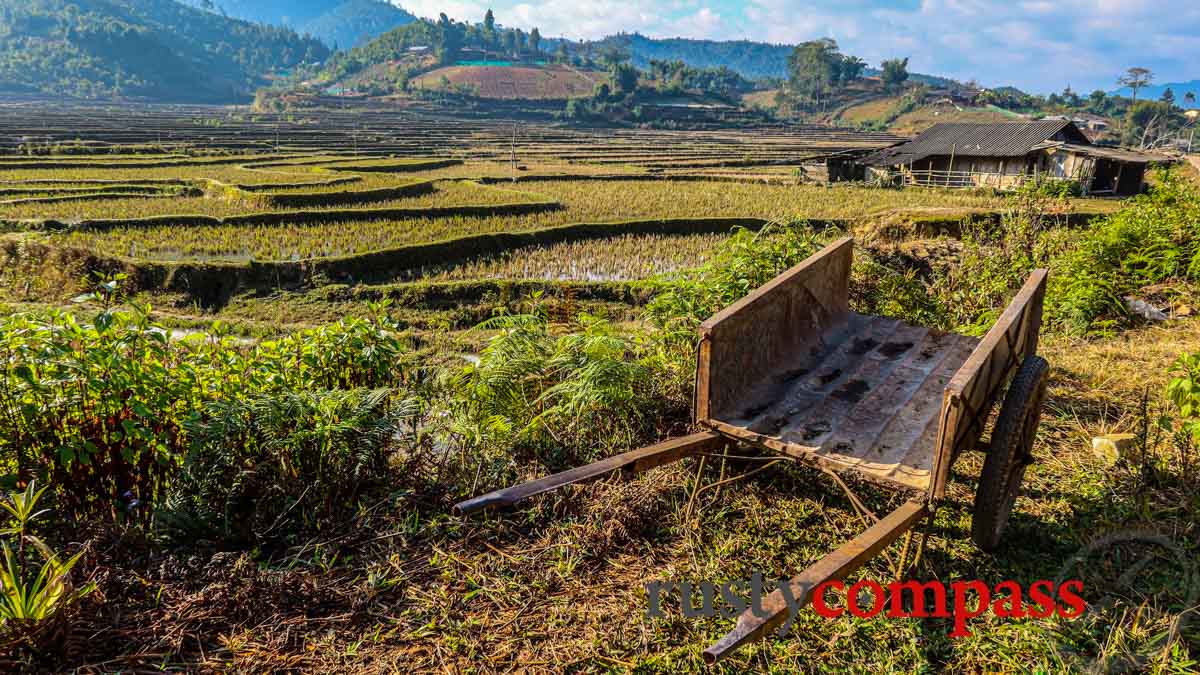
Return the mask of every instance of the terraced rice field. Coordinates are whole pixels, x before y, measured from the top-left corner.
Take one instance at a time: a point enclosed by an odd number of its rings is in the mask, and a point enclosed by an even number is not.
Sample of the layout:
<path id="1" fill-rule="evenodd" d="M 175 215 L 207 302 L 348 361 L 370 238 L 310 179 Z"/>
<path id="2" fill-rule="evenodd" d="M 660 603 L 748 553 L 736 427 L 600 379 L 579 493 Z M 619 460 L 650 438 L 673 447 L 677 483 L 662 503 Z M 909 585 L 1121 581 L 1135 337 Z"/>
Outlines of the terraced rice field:
<path id="1" fill-rule="evenodd" d="M 458 265 L 426 268 L 412 271 L 411 277 L 432 281 L 476 280 L 497 278 L 514 279 L 597 281 L 623 281 L 643 279 L 698 267 L 711 258 L 712 250 L 729 235 L 716 233 L 678 236 L 644 235 L 624 235 L 602 240 L 568 242 L 548 246 L 521 248 L 493 257 L 482 258 Z"/>
<path id="2" fill-rule="evenodd" d="M 504 187 L 457 181 L 438 181 L 435 192 L 423 196 L 365 204 L 363 209 L 413 209 L 405 218 L 385 217 L 360 221 L 347 219 L 343 211 L 324 220 L 263 225 L 178 225 L 117 227 L 104 231 L 74 230 L 58 236 L 62 243 L 113 255 L 155 259 L 224 259 L 293 260 L 302 258 L 352 255 L 479 234 L 533 231 L 575 223 L 597 223 L 632 220 L 728 217 L 774 219 L 798 218 L 845 219 L 898 209 L 957 208 L 982 211 L 1001 208 L 1002 202 L 992 195 L 942 194 L 931 191 L 881 191 L 862 188 L 771 185 L 698 181 L 613 181 L 575 180 L 520 183 Z M 421 208 L 557 203 L 563 208 L 542 213 L 481 215 L 454 214 L 429 217 Z M 195 198 L 178 200 L 191 207 L 180 212 L 227 216 L 256 211 L 239 203 Z M 116 199 L 123 212 L 139 217 L 163 214 L 152 201 Z M 96 203 L 82 204 L 64 203 L 42 208 L 56 213 L 78 209 L 95 213 Z M 305 211 L 333 211 L 342 207 L 316 207 Z M 35 205 L 26 205 L 20 213 L 35 211 Z"/>
<path id="3" fill-rule="evenodd" d="M 308 261 L 336 261 L 339 276 L 355 280 L 359 266 L 385 278 L 476 279 L 489 277 L 587 280 L 636 279 L 675 271 L 703 262 L 707 248 L 735 226 L 759 227 L 767 220 L 809 219 L 842 223 L 906 212 L 953 218 L 1002 210 L 1004 198 L 988 192 L 872 189 L 858 186 L 813 184 L 811 159 L 825 152 L 884 146 L 892 137 L 833 128 L 803 127 L 685 133 L 629 130 L 584 130 L 532 124 L 517 125 L 426 117 L 418 112 L 389 110 L 329 111 L 292 116 L 235 114 L 223 109 L 153 108 L 125 133 L 100 110 L 45 122 L 40 136 L 22 127 L 23 154 L 0 155 L 0 224 L 28 240 L 136 264 L 221 263 L 244 266 L 256 261 L 302 266 Z M 0 131 L 21 126 L 18 112 L 0 108 Z M 146 152 L 154 136 L 170 138 L 159 153 Z M 1104 210 L 1104 203 L 1079 203 L 1076 209 Z"/>

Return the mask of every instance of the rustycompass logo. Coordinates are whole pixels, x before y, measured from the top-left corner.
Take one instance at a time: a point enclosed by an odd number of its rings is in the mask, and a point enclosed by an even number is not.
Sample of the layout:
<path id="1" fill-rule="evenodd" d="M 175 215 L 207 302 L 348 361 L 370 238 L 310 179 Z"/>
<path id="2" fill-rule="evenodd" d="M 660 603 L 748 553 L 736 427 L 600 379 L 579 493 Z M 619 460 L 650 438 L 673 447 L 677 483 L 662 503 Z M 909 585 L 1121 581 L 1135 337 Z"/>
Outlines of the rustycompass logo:
<path id="1" fill-rule="evenodd" d="M 809 604 L 818 615 L 830 619 L 851 615 L 862 619 L 883 615 L 890 619 L 927 618 L 952 619 L 951 638 L 970 636 L 969 620 L 990 613 L 1007 619 L 1079 618 L 1084 612 L 1087 604 L 1082 598 L 1083 582 L 1077 579 L 1037 580 L 1026 586 L 1012 580 L 990 585 L 978 580 L 955 581 L 948 584 L 935 580 L 924 582 L 909 580 L 883 584 L 869 579 L 850 584 L 835 580 L 816 585 L 809 597 L 784 580 L 767 584 L 757 571 L 748 579 L 717 584 L 705 581 L 697 583 L 656 581 L 646 584 L 648 618 L 662 618 L 664 594 L 678 590 L 683 617 L 732 617 L 749 611 L 760 618 L 768 617 L 764 604 L 764 596 L 777 589 L 788 607 L 788 614 L 779 631 L 780 637 L 786 637 L 798 612 Z"/>

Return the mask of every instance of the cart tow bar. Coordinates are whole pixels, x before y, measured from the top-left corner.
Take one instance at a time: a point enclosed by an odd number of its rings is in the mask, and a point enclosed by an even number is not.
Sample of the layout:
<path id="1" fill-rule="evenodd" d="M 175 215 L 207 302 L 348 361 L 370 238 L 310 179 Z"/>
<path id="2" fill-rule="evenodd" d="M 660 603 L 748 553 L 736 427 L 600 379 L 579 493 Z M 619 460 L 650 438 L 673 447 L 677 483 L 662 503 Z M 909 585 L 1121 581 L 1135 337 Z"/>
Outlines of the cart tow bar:
<path id="1" fill-rule="evenodd" d="M 674 462 L 701 452 L 717 451 L 728 442 L 722 435 L 712 432 L 700 432 L 604 459 L 594 463 L 482 495 L 456 504 L 452 510 L 456 515 L 465 515 L 484 509 L 510 507 L 528 498 L 565 486 L 597 479 L 618 471 L 626 475 L 634 475 Z"/>
<path id="2" fill-rule="evenodd" d="M 843 579 L 909 530 L 930 513 L 923 496 L 907 502 L 846 544 L 821 559 L 788 582 L 792 596 L 800 607 L 810 604 L 813 591 L 824 582 Z M 782 592 L 777 590 L 765 598 L 762 603 L 765 615 L 761 617 L 748 608 L 738 619 L 735 628 L 703 652 L 704 661 L 711 665 L 728 656 L 745 643 L 761 638 L 786 621 L 789 609 Z"/>

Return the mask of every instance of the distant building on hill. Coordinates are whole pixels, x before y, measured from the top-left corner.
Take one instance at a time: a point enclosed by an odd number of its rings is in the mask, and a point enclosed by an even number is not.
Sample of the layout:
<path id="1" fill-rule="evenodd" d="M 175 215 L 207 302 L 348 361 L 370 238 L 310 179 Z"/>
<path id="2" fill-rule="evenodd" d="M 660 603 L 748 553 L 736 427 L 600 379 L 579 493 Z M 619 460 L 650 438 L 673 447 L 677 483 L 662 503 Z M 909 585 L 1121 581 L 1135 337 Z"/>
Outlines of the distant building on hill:
<path id="1" fill-rule="evenodd" d="M 1031 122 L 965 123 L 944 123 L 934 125 L 910 141 L 875 152 L 860 160 L 867 168 L 869 179 L 919 186 L 1016 188 L 1029 180 L 1048 179 L 1078 181 L 1084 193 L 1092 195 L 1132 195 L 1143 191 L 1146 167 L 1153 163 L 1170 161 L 1161 156 L 1094 145 L 1071 119 L 1045 119 Z"/>
<path id="2" fill-rule="evenodd" d="M 1043 117 L 1038 121 L 1069 121 L 1074 123 L 1078 127 L 1090 131 L 1099 132 L 1106 131 L 1110 126 L 1109 122 L 1101 116 L 1082 113 L 1074 116 L 1062 115 L 1054 115 Z"/>

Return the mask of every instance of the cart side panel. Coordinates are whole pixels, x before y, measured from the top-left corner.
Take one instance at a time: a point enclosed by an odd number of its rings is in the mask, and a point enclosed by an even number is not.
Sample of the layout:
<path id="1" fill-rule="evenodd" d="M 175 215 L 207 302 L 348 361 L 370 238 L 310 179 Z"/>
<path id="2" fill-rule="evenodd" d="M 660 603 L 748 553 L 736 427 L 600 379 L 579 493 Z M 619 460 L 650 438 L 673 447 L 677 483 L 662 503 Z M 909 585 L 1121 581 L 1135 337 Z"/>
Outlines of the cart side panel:
<path id="1" fill-rule="evenodd" d="M 848 299 L 853 240 L 848 237 L 834 242 L 798 265 L 786 271 L 754 292 L 718 313 L 701 325 L 695 408 L 697 421 L 711 420 L 730 413 L 743 404 L 748 393 L 767 379 L 785 363 L 819 345 L 823 334 L 830 326 L 845 320 L 849 312 Z"/>
<path id="2" fill-rule="evenodd" d="M 933 499 L 940 499 L 944 493 L 951 463 L 958 453 L 973 446 L 982 432 L 993 404 L 999 396 L 1002 388 L 1026 357 L 1037 353 L 1047 275 L 1047 270 L 1034 271 L 1005 311 L 947 385 L 944 394 L 930 494 Z"/>

